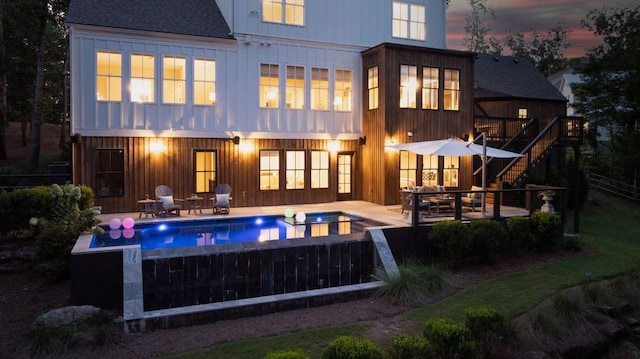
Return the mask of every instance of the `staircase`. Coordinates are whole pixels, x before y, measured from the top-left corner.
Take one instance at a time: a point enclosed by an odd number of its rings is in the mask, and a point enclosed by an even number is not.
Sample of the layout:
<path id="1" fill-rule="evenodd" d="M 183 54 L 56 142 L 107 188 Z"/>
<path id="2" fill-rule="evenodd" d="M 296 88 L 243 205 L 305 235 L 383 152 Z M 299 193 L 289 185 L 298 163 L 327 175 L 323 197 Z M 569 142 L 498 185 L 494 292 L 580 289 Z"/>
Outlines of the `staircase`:
<path id="1" fill-rule="evenodd" d="M 535 133 L 539 125 L 538 120 L 531 119 L 500 148 L 513 151 L 523 154 L 523 157 L 516 158 L 511 161 L 495 174 L 490 174 L 491 178 L 496 178 L 496 181 L 503 186 L 507 186 L 514 188 L 520 187 L 527 178 L 529 170 L 533 168 L 546 159 L 555 145 L 564 145 L 569 142 L 576 141 L 581 142 L 582 137 L 583 119 L 579 117 L 558 116 L 551 121 L 545 128 L 540 131 L 531 139 L 530 133 Z M 525 147 L 519 150 L 516 145 L 520 143 L 528 143 Z M 489 159 L 488 163 L 493 162 L 493 159 Z M 478 173 L 477 170 L 474 175 Z"/>

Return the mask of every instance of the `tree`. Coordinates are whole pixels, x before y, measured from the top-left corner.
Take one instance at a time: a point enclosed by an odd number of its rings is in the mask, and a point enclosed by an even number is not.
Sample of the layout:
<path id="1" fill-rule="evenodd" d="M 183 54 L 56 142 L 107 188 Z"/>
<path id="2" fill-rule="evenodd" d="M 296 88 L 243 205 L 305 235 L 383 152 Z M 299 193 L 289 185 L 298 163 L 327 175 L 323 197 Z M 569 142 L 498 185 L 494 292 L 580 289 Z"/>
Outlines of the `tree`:
<path id="1" fill-rule="evenodd" d="M 35 89 L 31 125 L 31 144 L 30 161 L 32 170 L 36 171 L 39 167 L 42 116 L 43 110 L 43 101 L 45 82 L 44 84 L 45 66 L 45 61 L 47 33 L 47 24 L 49 8 L 49 0 L 42 0 L 40 6 L 41 6 L 39 15 L 40 19 L 39 29 L 40 33 L 38 38 L 37 55 L 37 63 L 35 85 Z"/>
<path id="2" fill-rule="evenodd" d="M 0 2 L 0 159 L 7 159 L 6 138 L 7 116 L 7 80 L 6 73 L 7 69 L 6 48 L 4 38 L 3 24 L 4 6 L 4 2 Z"/>
<path id="3" fill-rule="evenodd" d="M 532 31 L 528 35 L 523 32 L 508 33 L 503 40 L 505 48 L 509 48 L 513 56 L 528 58 L 546 77 L 567 67 L 568 61 L 564 56 L 563 51 L 571 46 L 567 39 L 570 32 L 559 25 L 543 33 Z"/>
<path id="4" fill-rule="evenodd" d="M 581 25 L 602 39 L 602 43 L 588 51 L 586 59 L 576 65 L 575 71 L 581 76 L 581 83 L 575 84 L 572 89 L 576 97 L 575 109 L 586 117 L 591 125 L 597 127 L 607 126 L 611 136 L 610 175 L 620 180 L 632 183 L 637 183 L 640 167 L 640 156 L 637 149 L 640 145 L 640 75 L 640 63 L 637 59 L 640 55 L 640 7 L 620 9 L 604 8 L 589 12 Z"/>
<path id="5" fill-rule="evenodd" d="M 492 53 L 499 54 L 502 50 L 502 48 L 494 37 L 486 38 L 490 31 L 490 27 L 484 23 L 485 17 L 489 15 L 493 18 L 495 17 L 493 9 L 490 6 L 486 5 L 486 0 L 468 0 L 468 2 L 471 7 L 471 12 L 466 18 L 465 31 L 465 35 L 463 39 L 463 45 L 470 51 L 482 53 Z"/>

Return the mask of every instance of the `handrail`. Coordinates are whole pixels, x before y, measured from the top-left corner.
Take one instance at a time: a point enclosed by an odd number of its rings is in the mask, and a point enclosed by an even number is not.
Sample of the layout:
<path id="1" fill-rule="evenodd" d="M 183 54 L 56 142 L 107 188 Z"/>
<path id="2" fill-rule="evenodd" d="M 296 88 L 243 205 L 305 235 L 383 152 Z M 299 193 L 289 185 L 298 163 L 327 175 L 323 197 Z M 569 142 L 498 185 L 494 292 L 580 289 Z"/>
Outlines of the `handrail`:
<path id="1" fill-rule="evenodd" d="M 594 173 L 589 171 L 587 175 L 590 186 L 594 189 L 610 193 L 617 196 L 631 200 L 636 202 L 640 202 L 640 192 L 637 186 L 628 184 L 605 176 Z"/>

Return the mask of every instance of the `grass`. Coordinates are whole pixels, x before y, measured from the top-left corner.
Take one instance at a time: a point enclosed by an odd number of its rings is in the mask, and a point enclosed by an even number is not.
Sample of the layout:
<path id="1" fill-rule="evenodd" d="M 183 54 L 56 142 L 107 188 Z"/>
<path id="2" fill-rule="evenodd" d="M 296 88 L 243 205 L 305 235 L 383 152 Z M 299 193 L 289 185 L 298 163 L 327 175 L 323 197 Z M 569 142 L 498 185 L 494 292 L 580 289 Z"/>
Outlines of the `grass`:
<path id="1" fill-rule="evenodd" d="M 525 312 L 544 300 L 553 296 L 563 289 L 588 282 L 589 280 L 613 277 L 640 268 L 640 206 L 596 193 L 598 206 L 590 206 L 581 213 L 581 228 L 580 239 L 585 249 L 584 254 L 549 264 L 530 270 L 484 281 L 433 304 L 409 311 L 403 314 L 419 328 L 426 320 L 446 317 L 463 322 L 465 307 L 491 307 L 509 319 Z M 286 349 L 301 349 L 312 358 L 321 358 L 321 353 L 331 341 L 341 335 L 362 336 L 367 327 L 363 324 L 303 331 L 296 333 L 264 338 L 256 338 L 229 343 L 215 345 L 205 350 L 187 353 L 173 357 L 187 359 L 225 357 L 242 359 L 247 358 L 260 358 L 272 351 Z M 544 318 L 540 318 L 541 324 L 545 322 Z"/>

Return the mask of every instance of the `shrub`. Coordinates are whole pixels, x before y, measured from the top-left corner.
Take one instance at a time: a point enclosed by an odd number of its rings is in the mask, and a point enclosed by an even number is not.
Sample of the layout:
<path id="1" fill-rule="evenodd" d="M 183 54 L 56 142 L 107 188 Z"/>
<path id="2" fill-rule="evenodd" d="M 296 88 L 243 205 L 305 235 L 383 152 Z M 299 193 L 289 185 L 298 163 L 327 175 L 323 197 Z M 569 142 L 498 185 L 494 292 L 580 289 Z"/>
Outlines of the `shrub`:
<path id="1" fill-rule="evenodd" d="M 273 353 L 269 353 L 263 358 L 266 359 L 309 359 L 309 357 L 301 350 L 280 350 L 282 351 L 271 352 Z"/>
<path id="2" fill-rule="evenodd" d="M 582 248 L 581 245 L 579 237 L 576 235 L 569 235 L 567 236 L 563 236 L 563 248 L 568 250 L 577 251 L 581 251 Z"/>
<path id="3" fill-rule="evenodd" d="M 78 204 L 83 196 L 80 188 L 69 184 L 62 186 L 55 184 L 51 186 L 50 193 L 52 200 L 49 211 L 39 218 L 32 218 L 30 222 L 36 230 L 35 237 L 37 244 L 36 258 L 37 262 L 36 268 L 49 279 L 56 280 L 64 279 L 68 276 L 70 264 L 70 254 L 74 244 L 79 235 L 83 233 L 102 230 L 96 225 L 100 222 L 96 217 L 100 209 L 96 207 L 81 210 Z"/>
<path id="4" fill-rule="evenodd" d="M 483 261 L 491 263 L 494 261 L 496 253 L 506 248 L 508 241 L 508 235 L 506 230 L 502 224 L 496 221 L 489 219 L 479 219 L 471 222 L 470 228 L 472 243 L 471 245 L 473 253 L 480 257 Z"/>
<path id="5" fill-rule="evenodd" d="M 384 357 L 383 352 L 372 342 L 366 339 L 347 336 L 342 336 L 329 343 L 323 354 L 323 359 L 380 359 Z"/>
<path id="6" fill-rule="evenodd" d="M 395 277 L 385 276 L 380 276 L 377 278 L 385 282 L 385 286 L 380 287 L 374 292 L 374 296 L 389 299 L 392 303 L 411 304 L 420 304 L 425 302 L 428 298 L 430 294 L 438 293 L 449 288 L 451 284 L 440 269 L 430 265 L 425 265 L 413 260 L 409 260 L 399 266 L 399 275 Z"/>
<path id="7" fill-rule="evenodd" d="M 427 359 L 436 358 L 434 350 L 432 346 L 424 337 L 403 335 L 393 339 L 389 355 L 389 359 Z"/>
<path id="8" fill-rule="evenodd" d="M 533 233 L 536 238 L 537 248 L 548 250 L 555 249 L 560 244 L 563 236 L 563 231 L 561 219 L 557 214 L 548 212 L 537 212 L 531 215 L 531 226 Z"/>
<path id="9" fill-rule="evenodd" d="M 584 317 L 585 309 L 582 301 L 577 298 L 564 294 L 560 293 L 553 298 L 553 305 L 554 311 L 556 316 L 560 319 L 566 324 L 574 324 Z"/>
<path id="10" fill-rule="evenodd" d="M 9 192 L 4 192 L 0 193 L 0 218 L 3 218 L 0 222 L 0 231 L 4 234 L 12 232 L 27 230 L 30 228 L 29 221 L 31 217 L 41 217 L 49 211 L 52 200 L 51 197 L 51 191 L 49 187 L 43 186 L 23 189 L 19 189 Z"/>
<path id="11" fill-rule="evenodd" d="M 510 247 L 512 250 L 519 251 L 525 249 L 529 249 L 535 246 L 536 242 L 536 238 L 531 231 L 531 226 L 530 221 L 528 218 L 516 216 L 517 217 L 509 217 L 506 222 L 510 243 Z"/>
<path id="12" fill-rule="evenodd" d="M 454 265 L 456 260 L 463 258 L 469 254 L 471 242 L 469 228 L 461 221 L 457 220 L 455 221 L 445 221 L 437 222 L 433 227 L 429 235 L 429 241 L 431 246 L 438 251 L 439 251 L 446 265 Z"/>
<path id="13" fill-rule="evenodd" d="M 431 343 L 438 358 L 475 358 L 479 357 L 474 340 L 469 329 L 462 324 L 453 321 L 449 319 L 434 319 L 426 322 L 423 331 L 424 337 Z"/>
<path id="14" fill-rule="evenodd" d="M 503 316 L 493 309 L 490 308 L 481 307 L 477 308 L 469 308 L 465 309 L 465 325 L 470 331 L 477 344 L 479 350 L 485 358 L 505 357 L 509 350 L 509 344 L 513 337 L 513 330 Z"/>

